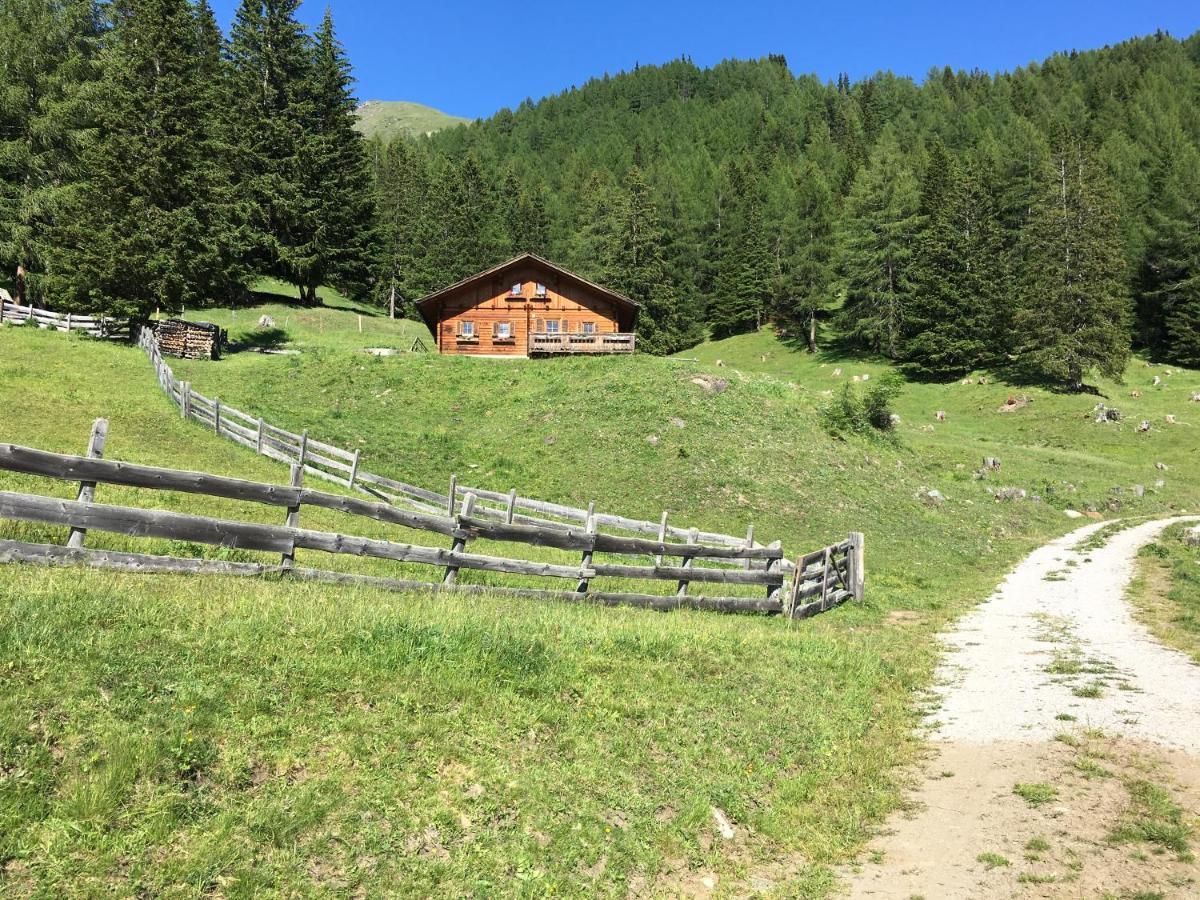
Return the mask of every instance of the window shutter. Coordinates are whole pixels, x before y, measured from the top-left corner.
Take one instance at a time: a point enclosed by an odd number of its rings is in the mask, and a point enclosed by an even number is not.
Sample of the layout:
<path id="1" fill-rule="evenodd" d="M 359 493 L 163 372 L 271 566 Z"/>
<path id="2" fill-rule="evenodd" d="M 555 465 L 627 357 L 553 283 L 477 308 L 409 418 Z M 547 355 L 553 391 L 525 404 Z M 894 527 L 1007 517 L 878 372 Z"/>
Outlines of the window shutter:
<path id="1" fill-rule="evenodd" d="M 538 333 L 543 333 L 545 330 L 544 322 L 542 318 L 535 318 L 535 331 Z"/>
<path id="2" fill-rule="evenodd" d="M 568 332 L 569 323 L 566 319 L 562 319 L 560 323 L 560 332 L 564 334 Z"/>

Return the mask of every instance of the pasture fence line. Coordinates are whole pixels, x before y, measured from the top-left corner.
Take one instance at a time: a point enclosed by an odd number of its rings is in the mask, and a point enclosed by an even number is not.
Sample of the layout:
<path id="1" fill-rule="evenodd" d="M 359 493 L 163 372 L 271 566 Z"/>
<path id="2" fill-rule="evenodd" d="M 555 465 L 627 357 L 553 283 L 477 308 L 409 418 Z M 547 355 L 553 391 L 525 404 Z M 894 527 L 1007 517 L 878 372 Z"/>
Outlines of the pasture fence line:
<path id="1" fill-rule="evenodd" d="M 301 466 L 293 465 L 290 485 L 276 485 L 199 472 L 155 467 L 103 458 L 107 421 L 96 421 L 86 455 L 74 456 L 0 442 L 0 470 L 80 484 L 76 501 L 30 493 L 0 492 L 0 518 L 70 528 L 66 546 L 0 539 L 0 562 L 87 566 L 157 573 L 256 575 L 277 574 L 304 580 L 363 584 L 385 589 L 484 592 L 666 610 L 688 608 L 733 612 L 781 614 L 797 618 L 815 614 L 862 593 L 862 542 L 860 534 L 797 560 L 790 585 L 778 564 L 784 556 L 778 543 L 765 547 L 734 547 L 628 537 L 598 532 L 592 523 L 582 529 L 561 525 L 508 523 L 477 517 L 472 494 L 455 513 L 407 511 L 388 503 L 304 488 Z M 117 485 L 145 490 L 182 492 L 287 509 L 284 525 L 218 518 L 156 509 L 100 504 L 94 499 L 98 485 Z M 278 564 L 164 556 L 86 548 L 85 537 L 93 531 L 280 554 Z M 302 507 L 318 508 L 451 539 L 450 548 L 299 527 Z M 296 566 L 298 548 L 434 567 L 443 573 L 438 580 L 404 579 Z M 466 552 L 469 540 L 578 552 L 574 563 Z M 488 583 L 462 584 L 457 575 L 464 570 L 540 579 L 562 579 L 573 585 L 561 590 Z M 623 585 L 597 590 L 593 583 L 601 578 L 625 582 L 676 582 L 672 594 L 628 589 Z M 729 566 L 743 560 L 765 561 L 767 565 L 750 569 Z M 716 586 L 713 593 L 691 593 L 693 584 Z M 734 592 L 766 588 L 766 596 L 739 595 Z M 679 564 L 661 564 L 663 557 L 680 560 Z"/>
<path id="2" fill-rule="evenodd" d="M 0 322 L 16 325 L 32 325 L 45 329 L 52 329 L 62 332 L 81 332 L 94 337 L 118 340 L 129 340 L 131 332 L 131 320 L 103 316 L 99 317 L 68 313 L 59 313 L 13 302 L 7 291 L 0 289 Z"/>

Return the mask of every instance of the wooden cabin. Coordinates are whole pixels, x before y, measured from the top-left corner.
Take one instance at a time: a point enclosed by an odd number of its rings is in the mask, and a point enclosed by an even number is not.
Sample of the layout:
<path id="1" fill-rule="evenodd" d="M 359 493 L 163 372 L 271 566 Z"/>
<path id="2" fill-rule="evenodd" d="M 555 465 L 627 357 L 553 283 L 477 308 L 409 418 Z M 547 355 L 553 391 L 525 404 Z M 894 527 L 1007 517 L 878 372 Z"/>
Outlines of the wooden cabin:
<path id="1" fill-rule="evenodd" d="M 433 335 L 440 353 L 496 357 L 530 357 L 546 355 L 632 353 L 636 344 L 634 325 L 639 307 L 636 302 L 532 254 L 527 253 L 426 296 L 417 303 L 417 309 Z"/>

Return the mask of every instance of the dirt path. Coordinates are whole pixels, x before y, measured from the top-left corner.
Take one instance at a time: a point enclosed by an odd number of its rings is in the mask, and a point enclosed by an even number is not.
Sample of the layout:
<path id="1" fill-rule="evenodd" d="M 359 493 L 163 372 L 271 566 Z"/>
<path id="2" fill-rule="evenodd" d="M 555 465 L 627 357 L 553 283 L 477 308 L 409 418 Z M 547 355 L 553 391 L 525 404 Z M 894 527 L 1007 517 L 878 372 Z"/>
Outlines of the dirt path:
<path id="1" fill-rule="evenodd" d="M 1132 616 L 1123 596 L 1133 574 L 1136 551 L 1174 520 L 1142 523 L 1110 535 L 1103 525 L 1091 525 L 1035 551 L 1011 573 L 992 598 L 962 620 L 946 640 L 948 648 L 929 715 L 932 752 L 915 777 L 913 801 L 870 846 L 860 866 L 844 872 L 851 896 L 876 898 L 1200 896 L 1200 872 L 1193 855 L 1200 803 L 1200 668 L 1183 655 L 1158 644 Z"/>

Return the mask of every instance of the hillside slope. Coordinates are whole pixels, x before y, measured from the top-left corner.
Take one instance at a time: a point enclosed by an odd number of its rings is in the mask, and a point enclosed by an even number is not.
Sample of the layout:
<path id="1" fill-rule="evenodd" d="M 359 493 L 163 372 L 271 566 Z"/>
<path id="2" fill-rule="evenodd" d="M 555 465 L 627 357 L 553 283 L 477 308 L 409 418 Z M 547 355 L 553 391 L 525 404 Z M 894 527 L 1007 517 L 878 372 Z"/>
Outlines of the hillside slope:
<path id="1" fill-rule="evenodd" d="M 1012 389 L 1001 385 L 908 386 L 898 406 L 904 419 L 897 445 L 842 442 L 826 435 L 817 418 L 825 393 L 850 375 L 883 371 L 868 363 L 790 353 L 765 332 L 697 348 L 698 362 L 647 357 L 510 363 L 411 354 L 378 359 L 359 353 L 356 313 L 275 309 L 293 357 L 236 351 L 218 363 L 178 362 L 175 372 L 206 393 L 345 446 L 361 446 L 370 469 L 438 487 L 454 472 L 479 484 L 653 517 L 665 506 L 679 520 L 736 532 L 753 521 L 758 535 L 802 550 L 859 527 L 867 532 L 868 600 L 808 622 L 515 603 L 497 598 L 434 598 L 319 586 L 0 567 L 0 658 L 8 688 L 0 701 L 0 762 L 10 774 L 0 791 L 0 886 L 19 894 L 119 883 L 150 893 L 223 891 L 622 896 L 633 886 L 671 895 L 708 876 L 735 890 L 754 876 L 811 896 L 832 884 L 827 863 L 845 858 L 897 801 L 895 765 L 911 756 L 914 695 L 931 677 L 937 628 L 986 592 L 1029 547 L 1072 526 L 1062 507 L 1119 500 L 1133 514 L 1197 504 L 1192 426 L 1158 427 L 1167 410 L 1186 420 L 1188 391 L 1200 389 L 1197 373 L 1178 372 L 1131 404 L 1126 417 L 1154 417 L 1150 433 L 1090 422 L 1092 399 L 1026 391 L 1034 401 L 1013 414 L 996 412 Z M 285 470 L 177 418 L 137 350 L 25 329 L 0 329 L 0 405 L 0 439 L 77 453 L 95 415 L 111 418 L 109 456 L 284 482 Z M 264 512 L 187 496 L 141 494 L 137 503 L 264 520 Z M 73 495 L 74 488 L 0 474 L 0 487 Z M 990 493 L 1005 484 L 1040 492 L 1047 502 L 994 502 Z M 0 523 L 0 535 L 63 541 L 61 530 Z M 983 454 L 1003 458 L 1002 481 L 971 478 Z M 732 843 L 717 837 L 710 808 L 721 808 L 738 826 Z M 345 526 L 335 514 L 304 511 L 305 526 Z M 150 552 L 214 552 L 137 540 Z M 727 381 L 719 394 L 692 382 L 698 374 Z M 133 500 L 131 492 L 103 487 L 100 502 Z M 919 495 L 936 486 L 947 499 L 933 507 Z M 92 534 L 95 547 L 133 543 Z M 1141 500 L 1128 493 L 1134 482 L 1152 487 Z M 256 321 L 259 310 L 238 310 L 238 323 Z"/>
<path id="2" fill-rule="evenodd" d="M 368 100 L 359 105 L 357 112 L 358 117 L 357 128 L 368 138 L 378 138 L 389 140 L 399 137 L 417 137 L 431 134 L 456 125 L 467 123 L 469 119 L 451 115 L 418 103 L 401 101 Z"/>

